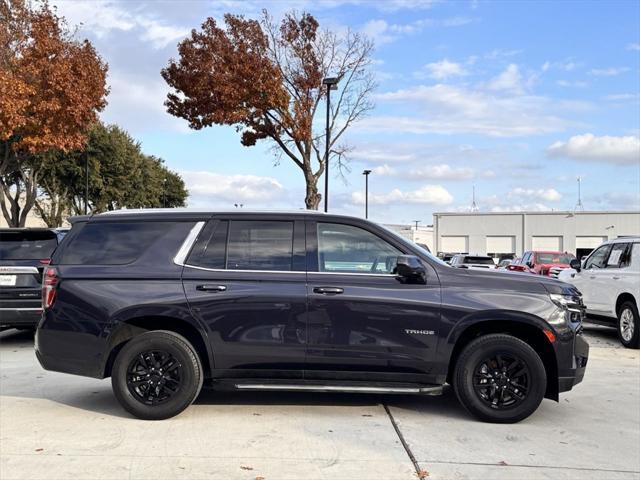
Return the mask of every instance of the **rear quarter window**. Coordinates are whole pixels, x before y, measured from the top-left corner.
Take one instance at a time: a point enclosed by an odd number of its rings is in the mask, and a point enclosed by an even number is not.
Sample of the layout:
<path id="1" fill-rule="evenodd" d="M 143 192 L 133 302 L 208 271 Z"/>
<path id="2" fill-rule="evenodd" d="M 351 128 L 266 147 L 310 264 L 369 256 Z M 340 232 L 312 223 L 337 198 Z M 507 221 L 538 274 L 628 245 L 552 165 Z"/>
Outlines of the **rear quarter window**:
<path id="1" fill-rule="evenodd" d="M 134 262 L 154 243 L 162 238 L 166 232 L 171 230 L 172 222 L 97 222 L 86 224 L 79 233 L 71 238 L 56 263 L 67 265 L 122 265 Z"/>

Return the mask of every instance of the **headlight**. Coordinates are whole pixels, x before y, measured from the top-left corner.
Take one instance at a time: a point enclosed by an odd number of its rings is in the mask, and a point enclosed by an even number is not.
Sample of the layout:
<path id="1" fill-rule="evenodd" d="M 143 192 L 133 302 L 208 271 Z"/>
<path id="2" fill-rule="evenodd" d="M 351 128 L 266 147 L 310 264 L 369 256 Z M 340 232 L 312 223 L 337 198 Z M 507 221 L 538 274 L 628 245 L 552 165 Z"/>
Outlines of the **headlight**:
<path id="1" fill-rule="evenodd" d="M 569 313 L 569 320 L 574 323 L 582 321 L 584 308 L 581 296 L 572 294 L 549 294 L 551 301 L 561 309 Z"/>

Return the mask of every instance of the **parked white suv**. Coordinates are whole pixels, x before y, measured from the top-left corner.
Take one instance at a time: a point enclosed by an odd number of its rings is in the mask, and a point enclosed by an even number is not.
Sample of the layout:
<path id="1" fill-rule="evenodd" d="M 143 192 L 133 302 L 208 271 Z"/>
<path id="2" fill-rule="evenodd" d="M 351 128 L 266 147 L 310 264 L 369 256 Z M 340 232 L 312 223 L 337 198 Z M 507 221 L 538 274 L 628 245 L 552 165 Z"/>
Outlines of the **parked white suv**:
<path id="1" fill-rule="evenodd" d="M 558 279 L 573 284 L 582 292 L 588 314 L 611 323 L 616 322 L 619 339 L 624 346 L 630 348 L 640 348 L 640 318 L 638 312 L 638 302 L 640 298 L 640 237 L 624 237 L 605 242 L 582 261 L 580 267 L 574 264 L 571 266 L 575 268 L 566 269 L 559 274 Z"/>

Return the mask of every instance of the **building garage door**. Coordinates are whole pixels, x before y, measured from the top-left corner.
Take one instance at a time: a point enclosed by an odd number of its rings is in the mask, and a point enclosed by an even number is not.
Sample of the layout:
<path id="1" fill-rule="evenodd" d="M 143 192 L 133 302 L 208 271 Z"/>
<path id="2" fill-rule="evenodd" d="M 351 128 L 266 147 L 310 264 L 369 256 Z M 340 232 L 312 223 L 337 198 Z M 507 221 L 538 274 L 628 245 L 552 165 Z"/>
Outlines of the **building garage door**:
<path id="1" fill-rule="evenodd" d="M 599 246 L 605 241 L 607 240 L 607 236 L 577 236 L 576 239 L 576 250 L 575 254 L 578 259 L 581 259 L 586 256 L 592 251 Z"/>
<path id="2" fill-rule="evenodd" d="M 468 236 L 441 236 L 441 242 L 440 251 L 450 253 L 468 253 Z"/>
<path id="3" fill-rule="evenodd" d="M 515 236 L 490 236 L 486 238 L 486 253 L 489 255 L 496 256 L 493 254 L 510 254 L 515 253 Z"/>
<path id="4" fill-rule="evenodd" d="M 555 251 L 562 251 L 563 247 L 562 237 L 558 236 L 532 236 L 532 250 Z"/>
<path id="5" fill-rule="evenodd" d="M 595 249 L 600 245 L 607 240 L 607 236 L 577 236 L 576 239 L 576 249 Z"/>

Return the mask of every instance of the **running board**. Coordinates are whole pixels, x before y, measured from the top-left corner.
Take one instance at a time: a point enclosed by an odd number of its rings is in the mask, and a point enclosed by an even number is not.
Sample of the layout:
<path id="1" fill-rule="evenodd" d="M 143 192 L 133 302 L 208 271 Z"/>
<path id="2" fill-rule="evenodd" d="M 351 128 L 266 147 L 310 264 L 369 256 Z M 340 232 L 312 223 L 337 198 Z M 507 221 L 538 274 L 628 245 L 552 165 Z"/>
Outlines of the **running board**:
<path id="1" fill-rule="evenodd" d="M 324 392 L 374 393 L 381 394 L 411 394 L 434 395 L 441 395 L 443 391 L 443 386 L 407 387 L 392 387 L 370 386 L 342 385 L 308 385 L 286 384 L 236 384 L 235 388 L 239 390 L 260 390 L 283 391 L 301 391 Z"/>

